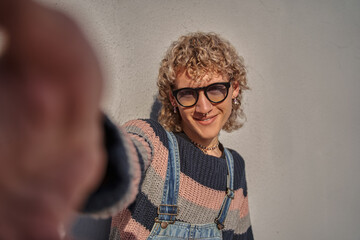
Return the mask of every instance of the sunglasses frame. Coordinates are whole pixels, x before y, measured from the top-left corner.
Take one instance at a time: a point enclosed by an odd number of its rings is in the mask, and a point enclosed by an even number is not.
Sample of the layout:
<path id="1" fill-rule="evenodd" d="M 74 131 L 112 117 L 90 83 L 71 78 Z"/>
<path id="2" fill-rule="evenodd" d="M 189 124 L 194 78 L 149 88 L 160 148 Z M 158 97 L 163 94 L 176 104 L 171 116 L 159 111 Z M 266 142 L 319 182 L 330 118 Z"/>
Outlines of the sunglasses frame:
<path id="1" fill-rule="evenodd" d="M 202 90 L 203 90 L 206 97 L 211 103 L 220 103 L 224 101 L 227 98 L 231 84 L 230 82 L 217 82 L 204 87 L 194 88 L 183 88 L 177 89 L 172 91 L 172 93 L 177 102 L 183 107 L 190 107 L 195 106 L 199 98 L 199 91 Z M 210 87 L 218 84 L 223 85 L 226 87 L 226 95 L 223 100 L 217 102 L 210 100 L 207 94 L 207 89 Z M 196 99 L 194 104 L 187 106 L 182 105 L 179 101 L 177 97 L 177 94 L 182 90 L 191 90 L 195 91 L 196 95 Z"/>

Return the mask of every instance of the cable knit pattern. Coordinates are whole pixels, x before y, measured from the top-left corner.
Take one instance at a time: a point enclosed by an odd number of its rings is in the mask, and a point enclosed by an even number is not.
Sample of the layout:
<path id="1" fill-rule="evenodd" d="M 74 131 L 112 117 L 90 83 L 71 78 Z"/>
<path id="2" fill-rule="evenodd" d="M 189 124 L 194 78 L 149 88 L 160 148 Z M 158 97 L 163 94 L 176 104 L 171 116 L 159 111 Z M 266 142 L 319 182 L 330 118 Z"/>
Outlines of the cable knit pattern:
<path id="1" fill-rule="evenodd" d="M 133 120 L 124 125 L 137 151 L 143 172 L 139 191 L 134 202 L 130 206 L 113 217 L 110 236 L 111 240 L 126 239 L 146 239 L 150 233 L 157 213 L 157 207 L 161 201 L 167 166 L 168 152 L 168 142 L 165 130 L 158 122 L 151 120 Z M 176 220 L 193 224 L 213 223 L 218 214 L 225 195 L 226 187 L 227 167 L 225 159 L 211 156 L 205 154 L 191 143 L 184 134 L 176 134 L 179 146 L 180 158 L 180 183 L 178 205 L 180 210 Z M 231 204 L 225 223 L 223 234 L 223 239 L 253 239 L 252 231 L 249 214 L 244 160 L 237 152 L 230 150 L 234 158 L 234 185 L 235 197 Z"/>

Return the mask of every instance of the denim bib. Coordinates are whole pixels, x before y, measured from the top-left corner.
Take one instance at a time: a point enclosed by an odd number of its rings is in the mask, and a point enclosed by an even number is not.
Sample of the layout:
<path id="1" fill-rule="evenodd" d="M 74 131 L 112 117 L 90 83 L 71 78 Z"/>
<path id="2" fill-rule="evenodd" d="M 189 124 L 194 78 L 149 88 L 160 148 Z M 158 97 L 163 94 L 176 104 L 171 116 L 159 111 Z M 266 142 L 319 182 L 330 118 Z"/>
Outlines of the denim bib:
<path id="1" fill-rule="evenodd" d="M 225 197 L 218 215 L 214 220 L 214 223 L 204 224 L 192 224 L 176 221 L 176 217 L 178 213 L 177 201 L 178 197 L 180 176 L 180 161 L 178 145 L 175 135 L 171 132 L 167 132 L 169 143 L 169 153 L 167 169 L 163 192 L 162 201 L 158 208 L 158 216 L 155 220 L 151 233 L 147 239 L 155 240 L 160 239 L 200 239 L 217 240 L 222 239 L 222 233 L 221 231 L 224 227 L 224 222 L 230 206 L 231 201 L 234 197 L 233 184 L 233 158 L 230 152 L 226 149 L 224 149 L 228 169 L 227 182 L 227 188 Z"/>

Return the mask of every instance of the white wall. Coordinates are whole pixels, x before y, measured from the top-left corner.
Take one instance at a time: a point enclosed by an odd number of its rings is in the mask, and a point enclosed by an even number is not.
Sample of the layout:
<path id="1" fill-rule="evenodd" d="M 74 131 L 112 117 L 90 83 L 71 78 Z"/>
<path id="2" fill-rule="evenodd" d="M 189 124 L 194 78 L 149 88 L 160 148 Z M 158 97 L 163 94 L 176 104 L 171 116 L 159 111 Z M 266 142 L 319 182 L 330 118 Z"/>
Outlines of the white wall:
<path id="1" fill-rule="evenodd" d="M 252 222 L 255 239 L 299 240 L 308 239 L 326 240 L 331 239 L 360 240 L 360 160 L 360 0 L 317 0 L 297 1 L 275 0 L 263 1 L 245 0 L 241 1 L 187 0 L 183 1 L 91 0 L 46 0 L 51 5 L 66 9 L 85 27 L 101 57 L 106 75 L 109 81 L 104 104 L 106 111 L 119 123 L 138 117 L 148 118 L 157 92 L 156 80 L 159 63 L 169 44 L 181 35 L 193 31 L 214 31 L 231 41 L 240 54 L 244 56 L 249 72 L 249 82 L 252 90 L 246 94 L 246 112 L 248 120 L 244 128 L 231 134 L 222 134 L 221 139 L 225 144 L 239 151 L 246 160 Z"/>

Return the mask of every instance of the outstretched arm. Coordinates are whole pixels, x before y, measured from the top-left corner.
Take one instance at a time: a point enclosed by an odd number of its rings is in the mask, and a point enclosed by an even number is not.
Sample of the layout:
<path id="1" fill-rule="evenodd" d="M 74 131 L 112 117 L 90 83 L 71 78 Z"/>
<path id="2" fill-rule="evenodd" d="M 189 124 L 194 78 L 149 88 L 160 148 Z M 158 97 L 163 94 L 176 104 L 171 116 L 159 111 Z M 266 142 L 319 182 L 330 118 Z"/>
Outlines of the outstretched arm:
<path id="1" fill-rule="evenodd" d="M 42 239 L 46 240 L 59 239 L 58 228 L 60 224 L 69 220 L 72 210 L 81 206 L 84 200 L 100 181 L 104 168 L 104 156 L 101 123 L 102 117 L 99 110 L 99 102 L 102 77 L 95 57 L 89 45 L 76 25 L 66 16 L 30 1 L 20 0 L 0 0 L 0 27 L 7 35 L 7 47 L 0 57 L 0 239 Z"/>

